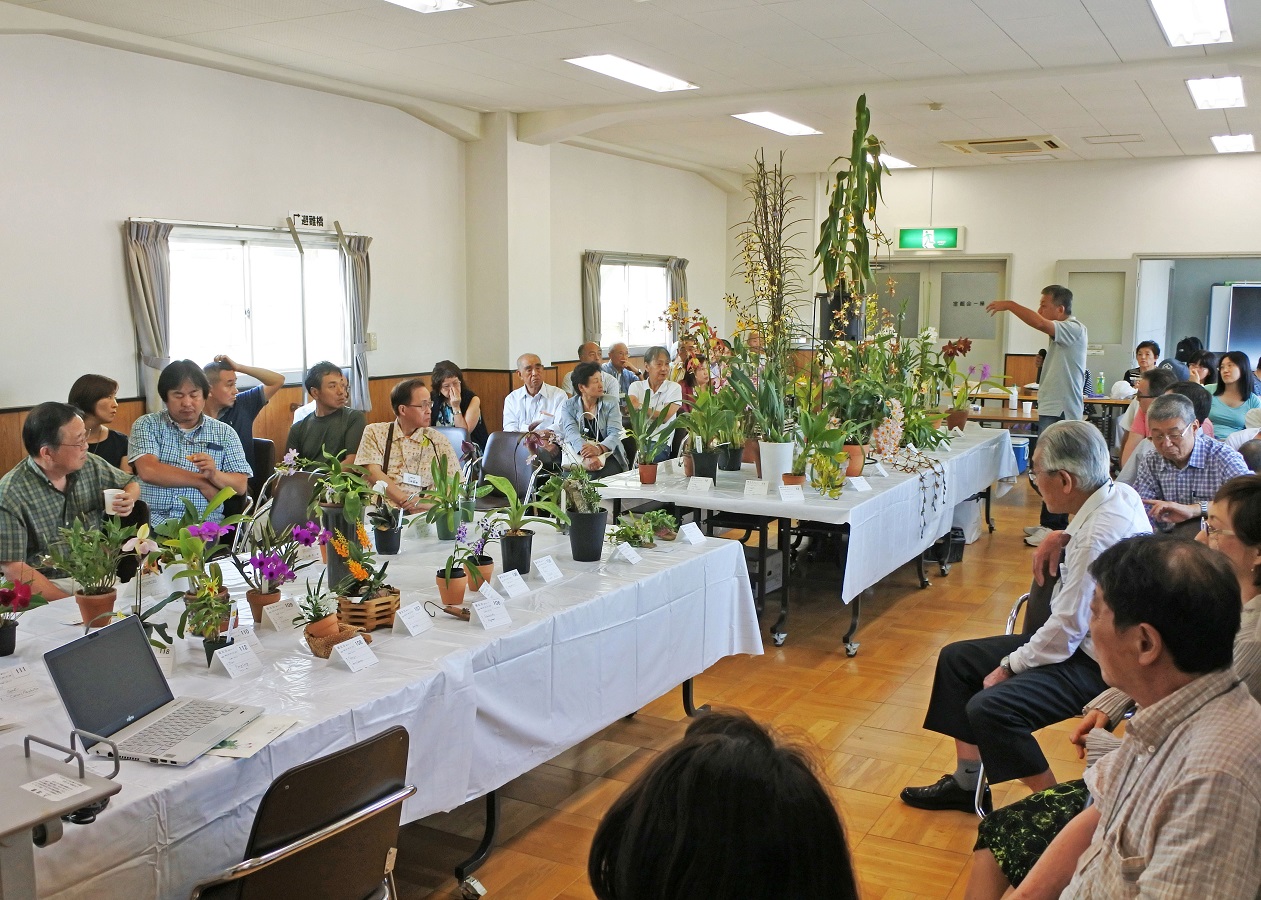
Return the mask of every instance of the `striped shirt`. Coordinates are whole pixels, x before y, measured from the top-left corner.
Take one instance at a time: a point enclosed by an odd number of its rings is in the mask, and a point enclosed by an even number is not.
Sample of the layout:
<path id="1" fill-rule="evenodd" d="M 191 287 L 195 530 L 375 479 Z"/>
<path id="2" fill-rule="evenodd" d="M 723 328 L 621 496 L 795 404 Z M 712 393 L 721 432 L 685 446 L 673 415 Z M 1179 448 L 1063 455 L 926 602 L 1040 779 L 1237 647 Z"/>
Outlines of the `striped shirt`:
<path id="1" fill-rule="evenodd" d="M 1201 897 L 1216 900 L 1251 900 L 1261 895 L 1261 847 L 1256 838 L 1261 829 L 1261 709 L 1230 669 L 1204 675 L 1134 715 L 1119 748 L 1086 772 L 1085 779 L 1101 816 L 1091 844 L 1078 860 L 1074 877 L 1060 897 L 1075 900 L 1111 900 L 1122 897 L 1173 898 Z"/>
<path id="2" fill-rule="evenodd" d="M 1210 501 L 1224 482 L 1238 475 L 1251 475 L 1251 471 L 1238 452 L 1217 441 L 1198 433 L 1187 464 L 1181 470 L 1158 453 L 1148 453 L 1140 464 L 1133 486 L 1144 500 L 1163 500 L 1183 504 L 1194 504 Z"/>

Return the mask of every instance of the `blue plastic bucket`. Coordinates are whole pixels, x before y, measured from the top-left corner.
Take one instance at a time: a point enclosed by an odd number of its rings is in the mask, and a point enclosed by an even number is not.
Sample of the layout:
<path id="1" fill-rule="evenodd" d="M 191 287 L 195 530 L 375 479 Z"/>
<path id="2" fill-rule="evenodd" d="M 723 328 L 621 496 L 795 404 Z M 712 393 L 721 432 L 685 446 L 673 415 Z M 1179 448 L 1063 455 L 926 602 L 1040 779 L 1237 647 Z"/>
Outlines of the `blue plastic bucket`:
<path id="1" fill-rule="evenodd" d="M 1028 467 L 1029 457 L 1029 438 L 1021 436 L 1014 436 L 1011 438 L 1012 448 L 1019 473 L 1024 473 Z"/>

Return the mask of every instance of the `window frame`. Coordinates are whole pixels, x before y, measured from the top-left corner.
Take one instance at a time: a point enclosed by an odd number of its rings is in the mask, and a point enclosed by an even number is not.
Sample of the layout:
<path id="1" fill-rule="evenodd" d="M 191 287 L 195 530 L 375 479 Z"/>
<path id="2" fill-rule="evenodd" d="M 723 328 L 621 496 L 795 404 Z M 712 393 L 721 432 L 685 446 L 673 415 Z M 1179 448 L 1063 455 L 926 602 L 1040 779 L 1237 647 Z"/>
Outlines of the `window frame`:
<path id="1" fill-rule="evenodd" d="M 600 262 L 601 270 L 605 266 L 638 266 L 646 268 L 658 268 L 667 272 L 667 288 L 665 305 L 662 311 L 663 316 L 668 312 L 672 299 L 669 295 L 669 280 L 668 269 L 669 261 L 674 257 L 663 255 L 610 252 L 605 252 Z M 633 345 L 626 341 L 630 356 L 642 356 L 652 344 Z M 606 357 L 611 346 L 621 340 L 607 340 L 601 326 L 601 353 Z M 677 339 L 673 324 L 667 324 L 667 334 L 663 346 L 668 346 Z M 603 302 L 604 278 L 601 274 L 601 320 L 603 320 Z"/>

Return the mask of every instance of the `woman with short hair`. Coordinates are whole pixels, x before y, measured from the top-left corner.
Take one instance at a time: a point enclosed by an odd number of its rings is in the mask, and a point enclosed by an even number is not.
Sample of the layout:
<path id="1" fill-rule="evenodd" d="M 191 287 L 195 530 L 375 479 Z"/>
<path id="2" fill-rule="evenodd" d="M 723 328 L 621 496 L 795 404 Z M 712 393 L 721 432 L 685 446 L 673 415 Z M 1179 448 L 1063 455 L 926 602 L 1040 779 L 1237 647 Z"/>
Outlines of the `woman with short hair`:
<path id="1" fill-rule="evenodd" d="M 132 470 L 127 458 L 128 448 L 128 435 L 107 427 L 116 419 L 118 408 L 117 398 L 118 384 L 114 379 L 99 374 L 86 374 L 79 377 L 71 387 L 67 401 L 82 412 L 87 430 L 88 450 L 116 467 L 130 474 Z"/>
<path id="2" fill-rule="evenodd" d="M 480 398 L 465 383 L 461 369 L 451 360 L 443 360 L 435 364 L 431 376 L 432 424 L 439 427 L 458 427 L 464 429 L 469 439 L 484 451 L 488 437 L 486 426 L 480 414 Z"/>

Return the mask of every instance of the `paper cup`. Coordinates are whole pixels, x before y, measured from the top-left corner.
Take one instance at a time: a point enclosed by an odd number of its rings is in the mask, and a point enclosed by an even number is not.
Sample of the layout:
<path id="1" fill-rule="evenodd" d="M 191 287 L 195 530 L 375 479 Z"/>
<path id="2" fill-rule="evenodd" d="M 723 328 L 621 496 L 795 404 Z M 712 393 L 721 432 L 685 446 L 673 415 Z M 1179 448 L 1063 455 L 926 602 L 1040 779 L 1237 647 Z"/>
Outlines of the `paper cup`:
<path id="1" fill-rule="evenodd" d="M 103 491 L 105 514 L 112 515 L 116 514 L 115 503 L 125 492 L 121 489 L 106 489 Z"/>
<path id="2" fill-rule="evenodd" d="M 1024 416 L 1030 416 L 1032 413 L 1032 401 L 1021 401 L 1021 411 Z"/>

